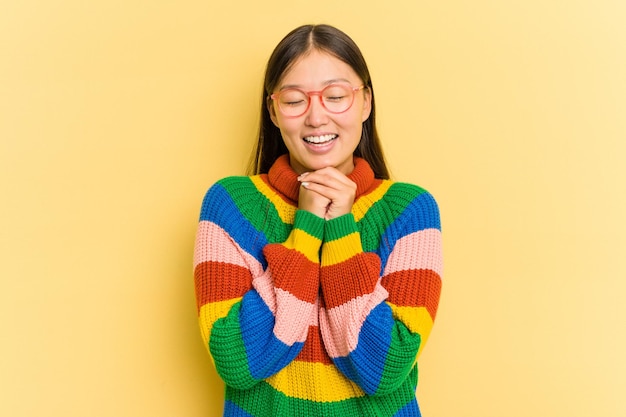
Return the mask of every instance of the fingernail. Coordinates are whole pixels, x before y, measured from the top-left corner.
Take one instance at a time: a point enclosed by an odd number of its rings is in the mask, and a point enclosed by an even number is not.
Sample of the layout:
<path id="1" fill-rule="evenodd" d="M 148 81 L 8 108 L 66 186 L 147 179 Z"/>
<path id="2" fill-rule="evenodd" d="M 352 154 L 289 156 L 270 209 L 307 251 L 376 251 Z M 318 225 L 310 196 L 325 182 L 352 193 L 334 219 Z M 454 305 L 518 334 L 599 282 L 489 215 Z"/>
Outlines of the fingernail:
<path id="1" fill-rule="evenodd" d="M 307 172 L 302 173 L 301 175 L 299 175 L 297 179 L 299 180 L 297 181 L 301 181 L 301 179 L 303 179 L 306 175 L 310 174 Z"/>
<path id="2" fill-rule="evenodd" d="M 301 185 L 305 188 L 307 188 L 309 184 L 309 182 L 302 182 Z"/>

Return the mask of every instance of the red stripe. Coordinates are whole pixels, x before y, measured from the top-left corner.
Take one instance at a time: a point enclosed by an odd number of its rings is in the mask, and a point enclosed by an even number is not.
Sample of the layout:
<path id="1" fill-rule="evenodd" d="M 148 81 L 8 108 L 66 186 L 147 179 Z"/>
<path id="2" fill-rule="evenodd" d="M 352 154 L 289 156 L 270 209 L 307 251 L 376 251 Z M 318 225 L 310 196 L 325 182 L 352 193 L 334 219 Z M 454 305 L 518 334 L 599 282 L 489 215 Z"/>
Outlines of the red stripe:
<path id="1" fill-rule="evenodd" d="M 388 301 L 398 306 L 426 307 L 434 320 L 436 313 L 441 291 L 442 282 L 438 274 L 431 270 L 423 269 L 417 270 L 405 270 L 392 273 L 382 278 L 381 283 L 389 292 L 389 296 Z"/>
<path id="2" fill-rule="evenodd" d="M 196 298 L 198 311 L 203 305 L 213 302 L 226 300 L 243 296 L 248 291 L 252 288 L 251 281 L 251 275 L 248 269 L 241 266 L 228 263 L 212 261 L 207 261 L 197 265 L 194 272 Z"/>
<path id="3" fill-rule="evenodd" d="M 285 290 L 299 299 L 307 302 L 314 303 L 317 297 L 319 285 L 319 264 L 313 263 L 301 253 L 293 249 L 289 249 L 281 244 L 269 244 L 264 247 L 263 253 L 266 257 L 275 287 Z"/>
<path id="4" fill-rule="evenodd" d="M 311 362 L 327 364 L 333 364 L 323 345 L 320 330 L 318 326 L 309 326 L 308 335 L 302 350 L 297 357 L 296 360 L 306 362 Z"/>
<path id="5" fill-rule="evenodd" d="M 297 203 L 297 200 L 293 200 L 288 197 L 287 194 L 283 194 L 282 192 L 275 192 L 275 194 L 288 204 L 295 205 L 294 203 Z M 272 191 L 276 191 L 276 188 L 270 181 L 267 174 L 261 174 L 260 178 Z M 298 189 L 300 184 L 296 181 L 295 183 L 288 182 L 281 187 L 288 187 L 292 189 Z M 283 176 L 278 176 L 277 181 L 281 181 Z M 297 196 L 297 191 L 296 194 Z"/>
<path id="6" fill-rule="evenodd" d="M 329 309 L 343 304 L 357 297 L 367 294 L 371 294 L 374 290 L 378 281 L 380 270 L 380 260 L 376 254 L 367 252 L 362 252 L 352 257 L 341 263 L 322 267 L 321 272 L 322 287 L 326 308 Z"/>

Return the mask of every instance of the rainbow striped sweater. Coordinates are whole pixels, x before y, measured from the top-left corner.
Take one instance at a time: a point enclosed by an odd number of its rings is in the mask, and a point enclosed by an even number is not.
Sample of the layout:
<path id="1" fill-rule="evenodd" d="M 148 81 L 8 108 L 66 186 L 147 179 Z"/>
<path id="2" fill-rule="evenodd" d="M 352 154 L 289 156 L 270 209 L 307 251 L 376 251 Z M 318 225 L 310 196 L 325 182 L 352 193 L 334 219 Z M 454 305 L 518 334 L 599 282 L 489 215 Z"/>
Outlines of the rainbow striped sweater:
<path id="1" fill-rule="evenodd" d="M 299 184 L 285 154 L 273 165 L 268 174 L 246 177 L 228 177 L 211 186 L 203 201 L 194 252 L 194 274 L 199 322 L 202 336 L 217 370 L 226 385 L 224 416 L 251 417 L 333 417 L 404 417 L 421 415 L 415 395 L 417 383 L 417 359 L 431 331 L 440 298 L 442 265 L 440 221 L 436 202 L 428 192 L 414 185 L 376 179 L 366 160 L 355 158 L 355 168 L 349 176 L 358 186 L 352 213 L 327 221 L 297 207 Z"/>

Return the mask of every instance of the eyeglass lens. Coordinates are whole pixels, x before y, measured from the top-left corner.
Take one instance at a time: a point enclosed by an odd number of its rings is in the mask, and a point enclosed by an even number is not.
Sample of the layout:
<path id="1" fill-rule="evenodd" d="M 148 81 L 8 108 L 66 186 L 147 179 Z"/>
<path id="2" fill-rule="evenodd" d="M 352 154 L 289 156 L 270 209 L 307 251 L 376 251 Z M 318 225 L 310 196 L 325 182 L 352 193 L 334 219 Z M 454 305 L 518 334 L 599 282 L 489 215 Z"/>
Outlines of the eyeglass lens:
<path id="1" fill-rule="evenodd" d="M 352 104 L 354 97 L 353 89 L 347 86 L 338 84 L 334 84 L 328 86 L 318 94 L 324 107 L 330 112 L 335 113 L 341 113 L 347 111 Z M 279 105 L 282 112 L 288 116 L 299 116 L 303 114 L 307 111 L 311 99 L 310 95 L 299 89 L 287 89 L 280 92 L 279 99 Z"/>

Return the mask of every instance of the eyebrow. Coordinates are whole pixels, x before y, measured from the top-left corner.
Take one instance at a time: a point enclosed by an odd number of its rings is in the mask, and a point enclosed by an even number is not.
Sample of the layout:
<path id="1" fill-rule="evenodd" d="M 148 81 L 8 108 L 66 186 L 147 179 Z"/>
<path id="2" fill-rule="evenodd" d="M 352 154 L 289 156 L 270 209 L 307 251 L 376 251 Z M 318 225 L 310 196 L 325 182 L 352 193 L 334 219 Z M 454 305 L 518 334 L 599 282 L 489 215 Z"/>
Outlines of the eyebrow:
<path id="1" fill-rule="evenodd" d="M 344 78 L 335 78 L 337 79 L 332 79 L 322 82 L 322 86 L 326 86 L 337 83 L 344 83 L 351 84 L 350 81 Z M 279 92 L 281 90 L 292 88 L 302 89 L 303 86 L 299 84 L 285 84 L 287 85 L 283 85 L 279 88 Z"/>

